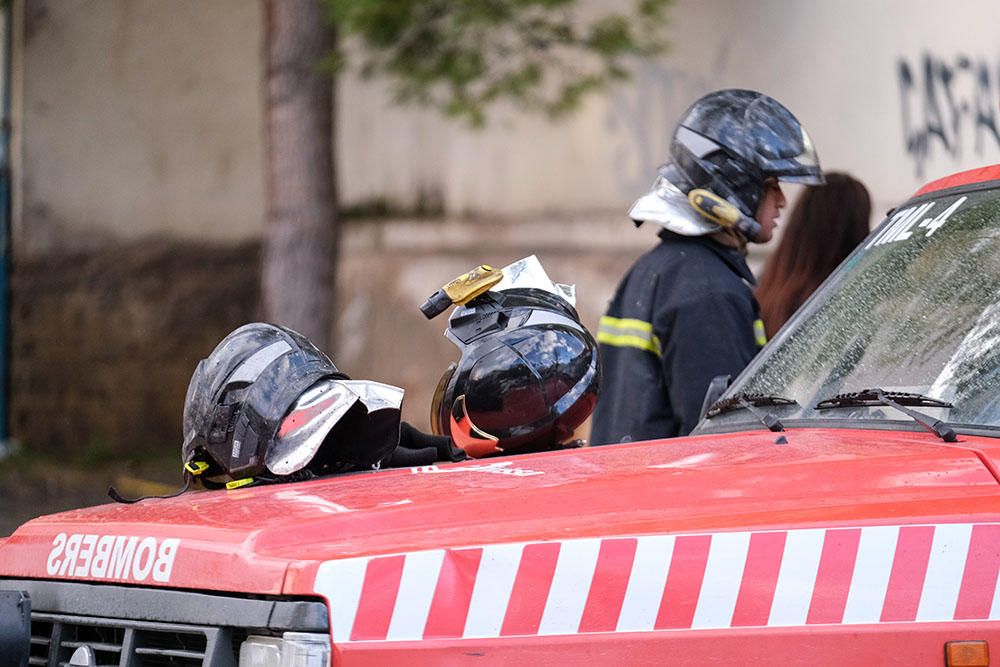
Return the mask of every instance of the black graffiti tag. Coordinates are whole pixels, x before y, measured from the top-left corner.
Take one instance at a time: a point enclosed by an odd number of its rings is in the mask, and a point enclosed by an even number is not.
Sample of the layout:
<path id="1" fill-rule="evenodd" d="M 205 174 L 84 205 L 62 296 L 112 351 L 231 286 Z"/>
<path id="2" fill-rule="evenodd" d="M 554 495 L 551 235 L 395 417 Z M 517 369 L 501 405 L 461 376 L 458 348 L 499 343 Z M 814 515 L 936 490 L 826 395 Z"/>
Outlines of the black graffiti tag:
<path id="1" fill-rule="evenodd" d="M 902 125 L 906 151 L 914 161 L 917 176 L 923 179 L 925 165 L 936 146 L 958 162 L 969 149 L 965 144 L 971 133 L 973 140 L 971 151 L 980 158 L 991 147 L 1000 147 L 997 113 L 1000 99 L 1000 60 L 993 71 L 985 58 L 975 60 L 965 55 L 959 55 L 949 60 L 925 52 L 917 65 L 912 66 L 906 59 L 899 59 L 897 67 L 902 115 Z"/>

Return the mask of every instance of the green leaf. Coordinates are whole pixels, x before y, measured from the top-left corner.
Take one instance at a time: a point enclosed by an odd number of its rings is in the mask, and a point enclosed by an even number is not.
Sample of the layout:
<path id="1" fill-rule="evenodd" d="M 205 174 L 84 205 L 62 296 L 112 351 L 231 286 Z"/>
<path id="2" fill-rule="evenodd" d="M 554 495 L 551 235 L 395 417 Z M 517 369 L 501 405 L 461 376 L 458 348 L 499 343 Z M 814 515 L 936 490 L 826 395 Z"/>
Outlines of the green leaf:
<path id="1" fill-rule="evenodd" d="M 595 14 L 595 4 L 576 0 L 323 0 L 328 17 L 348 43 L 359 47 L 352 51 L 363 75 L 385 77 L 396 102 L 417 103 L 434 107 L 475 127 L 484 125 L 488 107 L 503 99 L 516 102 L 519 108 L 540 111 L 556 117 L 577 109 L 584 98 L 629 75 L 630 58 L 654 56 L 666 50 L 666 10 L 672 0 L 633 0 L 631 12 L 621 10 Z M 324 63 L 334 71 L 343 71 L 345 57 L 332 54 Z"/>

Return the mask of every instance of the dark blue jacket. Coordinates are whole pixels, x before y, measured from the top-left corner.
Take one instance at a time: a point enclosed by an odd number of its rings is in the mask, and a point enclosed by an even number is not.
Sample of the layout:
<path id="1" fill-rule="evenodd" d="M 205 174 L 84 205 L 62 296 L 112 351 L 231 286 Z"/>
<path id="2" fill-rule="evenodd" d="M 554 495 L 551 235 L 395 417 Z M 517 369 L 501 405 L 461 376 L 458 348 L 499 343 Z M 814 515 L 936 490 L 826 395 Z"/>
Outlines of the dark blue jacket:
<path id="1" fill-rule="evenodd" d="M 741 253 L 704 236 L 694 237 L 680 236 L 663 229 L 660 244 L 637 260 L 620 284 L 605 316 L 601 319 L 598 335 L 603 366 L 602 391 L 592 419 L 591 443 L 603 444 L 687 435 L 697 423 L 705 393 L 713 376 L 727 374 L 735 378 L 765 342 L 758 304 L 753 295 L 754 278 Z"/>

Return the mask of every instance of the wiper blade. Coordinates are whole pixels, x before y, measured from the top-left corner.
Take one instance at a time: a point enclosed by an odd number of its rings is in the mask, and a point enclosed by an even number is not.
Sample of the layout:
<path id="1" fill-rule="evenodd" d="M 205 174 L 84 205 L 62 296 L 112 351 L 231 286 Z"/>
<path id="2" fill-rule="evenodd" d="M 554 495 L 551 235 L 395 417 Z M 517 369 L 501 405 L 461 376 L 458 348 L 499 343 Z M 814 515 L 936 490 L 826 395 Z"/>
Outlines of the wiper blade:
<path id="1" fill-rule="evenodd" d="M 905 407 L 910 406 L 949 408 L 954 406 L 950 403 L 917 393 L 884 391 L 877 387 L 856 392 L 844 393 L 819 401 L 813 408 L 817 410 L 851 407 L 881 405 L 892 407 L 907 415 L 919 424 L 939 437 L 946 442 L 957 442 L 957 437 L 953 429 L 946 423 Z"/>
<path id="2" fill-rule="evenodd" d="M 757 406 L 798 405 L 796 401 L 784 397 L 755 393 L 747 393 L 741 392 L 716 402 L 706 413 L 706 417 L 711 418 L 728 411 L 739 409 L 746 409 L 766 427 L 771 431 L 776 432 L 784 431 L 784 427 L 780 420 L 771 413 L 758 410 Z"/>
<path id="3" fill-rule="evenodd" d="M 884 400 L 892 400 L 900 405 L 951 408 L 953 404 L 918 393 L 887 391 L 875 388 L 853 392 L 839 394 L 833 397 L 819 401 L 816 405 L 815 409 L 823 409 L 841 407 L 850 407 L 870 405 L 888 405 Z"/>

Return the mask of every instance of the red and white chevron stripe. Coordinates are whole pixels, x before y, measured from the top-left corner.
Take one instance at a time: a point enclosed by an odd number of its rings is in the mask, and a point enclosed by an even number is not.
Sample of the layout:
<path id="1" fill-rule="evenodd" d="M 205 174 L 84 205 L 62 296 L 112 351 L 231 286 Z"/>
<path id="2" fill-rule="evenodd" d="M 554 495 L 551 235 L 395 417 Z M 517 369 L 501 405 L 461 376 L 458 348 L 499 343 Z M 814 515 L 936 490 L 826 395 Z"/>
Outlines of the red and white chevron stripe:
<path id="1" fill-rule="evenodd" d="M 329 600 L 334 641 L 386 641 L 715 628 L 1000 619 L 1000 524 L 941 524 L 602 538 L 495 545 L 327 561 L 318 570 L 314 589 Z"/>

